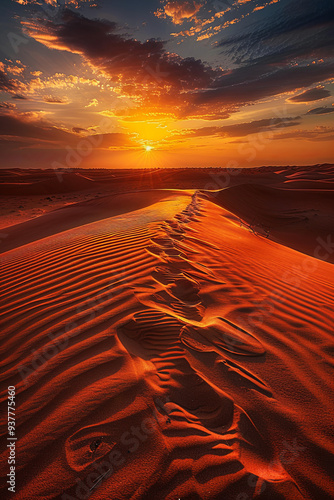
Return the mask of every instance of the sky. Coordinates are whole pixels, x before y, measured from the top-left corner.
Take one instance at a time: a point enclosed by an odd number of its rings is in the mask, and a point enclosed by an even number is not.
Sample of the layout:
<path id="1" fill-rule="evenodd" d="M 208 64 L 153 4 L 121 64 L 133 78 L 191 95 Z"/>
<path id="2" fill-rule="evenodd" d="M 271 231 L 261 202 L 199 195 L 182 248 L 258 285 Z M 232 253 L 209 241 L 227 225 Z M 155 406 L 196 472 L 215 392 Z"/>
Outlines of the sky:
<path id="1" fill-rule="evenodd" d="M 306 165 L 333 162 L 334 116 L 334 0 L 80 0 L 1 0 L 0 116 L 1 168 L 90 168 L 249 167 L 265 165 Z"/>

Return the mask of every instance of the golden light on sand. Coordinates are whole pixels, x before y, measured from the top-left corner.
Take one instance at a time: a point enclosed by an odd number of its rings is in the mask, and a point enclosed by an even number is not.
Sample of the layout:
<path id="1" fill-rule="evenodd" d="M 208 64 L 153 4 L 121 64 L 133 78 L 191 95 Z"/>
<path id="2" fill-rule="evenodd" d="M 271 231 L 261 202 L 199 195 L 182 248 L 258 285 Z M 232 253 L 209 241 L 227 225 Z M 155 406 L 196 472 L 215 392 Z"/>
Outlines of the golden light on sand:
<path id="1" fill-rule="evenodd" d="M 0 273 L 0 315 L 2 383 L 12 403 L 14 391 L 25 402 L 17 410 L 17 435 L 24 435 L 16 456 L 22 467 L 18 498 L 47 500 L 83 498 L 93 483 L 101 490 L 97 499 L 119 498 L 120 487 L 127 489 L 124 498 L 153 499 L 191 499 L 252 499 L 266 484 L 266 498 L 293 500 L 333 499 L 334 484 L 330 463 L 321 459 L 334 451 L 329 435 L 334 409 L 331 394 L 332 379 L 328 366 L 332 362 L 334 294 L 334 258 L 327 235 L 332 232 L 334 166 L 240 168 L 237 176 L 229 169 L 230 186 L 221 187 L 228 170 L 183 167 L 170 169 L 159 167 L 159 158 L 169 154 L 163 142 L 144 139 L 130 152 L 137 168 L 82 169 L 72 170 L 3 169 L 0 178 L 0 193 L 6 193 L 7 211 L 0 211 L 1 268 Z M 299 217 L 296 231 L 296 213 L 311 214 L 315 206 L 319 217 Z M 100 476 L 93 482 L 91 471 L 95 468 Z M 45 465 L 45 450 L 50 448 L 49 463 Z M 47 193 L 53 196 L 44 210 Z M 2 477 L 8 477 L 6 467 L 1 467 Z M 42 204 L 44 213 L 33 218 Z M 139 480 L 145 489 L 138 493 Z M 26 414 L 31 418 L 27 432 Z M 114 475 L 109 482 L 106 470 Z M 60 334 L 57 344 L 53 332 Z M 37 473 L 32 480 L 29 469 Z M 250 474 L 256 479 L 250 486 Z"/>

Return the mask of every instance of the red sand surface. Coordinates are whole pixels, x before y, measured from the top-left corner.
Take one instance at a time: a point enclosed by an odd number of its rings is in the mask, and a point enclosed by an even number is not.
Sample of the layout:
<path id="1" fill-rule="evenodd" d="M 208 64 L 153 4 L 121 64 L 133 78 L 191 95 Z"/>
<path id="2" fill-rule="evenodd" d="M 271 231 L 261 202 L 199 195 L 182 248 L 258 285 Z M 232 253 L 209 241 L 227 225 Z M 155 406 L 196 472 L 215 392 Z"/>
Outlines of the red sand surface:
<path id="1" fill-rule="evenodd" d="M 225 174 L 205 169 L 141 172 L 103 171 L 70 172 L 56 182 L 54 171 L 3 171 L 1 175 L 3 199 L 1 242 L 1 408 L 7 413 L 7 386 L 16 386 L 16 493 L 9 493 L 5 484 L 8 471 L 7 423 L 1 427 L 1 476 L 4 480 L 1 498 L 28 499 L 193 500 L 304 499 L 325 500 L 334 498 L 333 458 L 334 276 L 334 168 L 330 165 L 300 168 L 273 168 Z M 50 204 L 38 215 L 32 211 L 47 197 Z"/>

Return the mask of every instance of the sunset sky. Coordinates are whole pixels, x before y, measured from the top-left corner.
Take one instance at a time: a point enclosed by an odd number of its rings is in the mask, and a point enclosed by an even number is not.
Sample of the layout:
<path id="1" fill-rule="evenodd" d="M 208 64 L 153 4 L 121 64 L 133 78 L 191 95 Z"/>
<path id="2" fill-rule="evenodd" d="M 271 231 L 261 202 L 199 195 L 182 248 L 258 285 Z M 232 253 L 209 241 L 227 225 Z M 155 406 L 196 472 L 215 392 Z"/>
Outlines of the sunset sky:
<path id="1" fill-rule="evenodd" d="M 145 0 L 1 0 L 0 122 L 2 167 L 100 167 L 117 168 L 138 167 L 219 166 L 242 167 L 266 165 L 311 164 L 333 161 L 334 118 L 334 2 L 330 0 Z"/>

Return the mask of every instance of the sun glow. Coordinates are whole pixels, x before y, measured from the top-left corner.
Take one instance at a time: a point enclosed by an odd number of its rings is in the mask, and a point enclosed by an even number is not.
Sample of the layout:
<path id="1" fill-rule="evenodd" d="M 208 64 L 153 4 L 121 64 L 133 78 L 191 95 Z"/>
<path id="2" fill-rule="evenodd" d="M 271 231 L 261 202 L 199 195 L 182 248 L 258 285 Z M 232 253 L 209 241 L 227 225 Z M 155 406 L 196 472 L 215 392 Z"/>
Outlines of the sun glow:
<path id="1" fill-rule="evenodd" d="M 153 147 L 149 145 L 145 145 L 144 148 L 146 152 L 148 152 L 152 151 Z"/>

